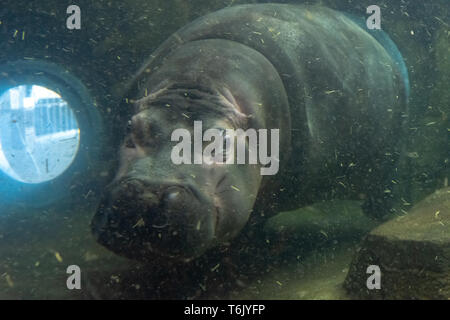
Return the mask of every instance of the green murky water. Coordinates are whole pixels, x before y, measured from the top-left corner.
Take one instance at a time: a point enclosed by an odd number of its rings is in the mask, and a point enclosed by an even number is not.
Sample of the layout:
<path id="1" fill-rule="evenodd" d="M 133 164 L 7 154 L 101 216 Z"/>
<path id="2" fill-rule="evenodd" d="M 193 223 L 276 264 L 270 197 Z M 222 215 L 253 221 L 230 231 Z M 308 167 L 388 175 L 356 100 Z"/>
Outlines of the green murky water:
<path id="1" fill-rule="evenodd" d="M 164 265 L 157 261 L 139 262 L 118 256 L 96 242 L 90 224 L 106 186 L 117 173 L 119 143 L 123 140 L 123 129 L 130 116 L 124 89 L 142 64 L 176 30 L 203 15 L 229 6 L 263 3 L 268 1 L 213 0 L 168 0 L 78 1 L 81 12 L 81 30 L 68 30 L 66 24 L 68 3 L 58 1 L 26 1 L 27 10 L 23 10 L 25 1 L 3 1 L 0 10 L 0 94 L 17 85 L 47 85 L 79 107 L 72 110 L 80 128 L 68 125 L 71 116 L 63 108 L 38 105 L 38 99 L 24 91 L 23 106 L 12 108 L 16 93 L 0 100 L 0 299 L 253 299 L 448 299 L 450 292 L 445 228 L 450 221 L 448 181 L 449 172 L 450 44 L 450 3 L 445 0 L 428 2 L 408 1 L 379 1 L 382 28 L 396 44 L 404 59 L 409 75 L 411 91 L 407 126 L 391 192 L 395 201 L 392 212 L 381 221 L 364 215 L 360 205 L 366 196 L 355 190 L 353 199 L 346 199 L 338 189 L 324 195 L 316 187 L 302 196 L 309 201 L 296 210 L 280 213 L 258 225 L 257 240 L 250 245 L 243 240 L 229 245 L 233 249 L 229 256 L 202 258 L 188 266 Z M 379 265 L 388 279 L 398 279 L 394 285 L 382 290 L 375 294 L 366 287 L 366 264 Z M 321 1 L 320 5 L 367 18 L 366 8 L 374 1 Z M 68 290 L 68 265 L 78 265 L 81 270 L 81 290 Z M 35 173 L 52 180 L 41 185 L 16 181 L 14 177 Z M 62 153 L 56 161 L 53 151 L 44 153 L 40 148 L 49 144 Z M 51 175 L 52 170 L 62 171 L 64 159 L 69 159 L 66 172 L 55 178 Z M 80 132 L 81 144 L 65 149 Z M 33 133 L 29 124 L 45 112 Z M 278 3 L 315 4 L 319 1 L 292 1 Z M 414 262 L 401 252 L 417 252 Z M 32 167 L 25 161 L 30 154 L 34 162 Z M 59 66 L 54 70 L 41 62 Z M 44 126 L 46 122 L 59 125 Z"/>

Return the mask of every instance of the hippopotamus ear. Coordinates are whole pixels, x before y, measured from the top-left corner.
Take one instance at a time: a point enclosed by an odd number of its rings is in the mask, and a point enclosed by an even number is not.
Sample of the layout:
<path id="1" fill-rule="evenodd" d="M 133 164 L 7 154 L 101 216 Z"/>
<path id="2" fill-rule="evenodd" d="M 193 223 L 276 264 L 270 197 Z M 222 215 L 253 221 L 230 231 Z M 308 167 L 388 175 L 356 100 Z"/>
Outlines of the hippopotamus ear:
<path id="1" fill-rule="evenodd" d="M 247 116 L 243 111 L 241 107 L 238 103 L 233 95 L 229 89 L 225 87 L 225 88 L 222 89 L 220 93 L 221 97 L 225 100 L 227 105 L 231 108 L 236 115 L 246 118 Z"/>
<path id="2" fill-rule="evenodd" d="M 245 112 L 243 107 L 239 103 L 228 88 L 224 87 L 219 90 L 217 90 L 219 98 L 221 102 L 226 108 L 229 114 L 228 118 L 233 121 L 233 125 L 237 128 L 247 128 L 248 122 L 254 116 Z"/>

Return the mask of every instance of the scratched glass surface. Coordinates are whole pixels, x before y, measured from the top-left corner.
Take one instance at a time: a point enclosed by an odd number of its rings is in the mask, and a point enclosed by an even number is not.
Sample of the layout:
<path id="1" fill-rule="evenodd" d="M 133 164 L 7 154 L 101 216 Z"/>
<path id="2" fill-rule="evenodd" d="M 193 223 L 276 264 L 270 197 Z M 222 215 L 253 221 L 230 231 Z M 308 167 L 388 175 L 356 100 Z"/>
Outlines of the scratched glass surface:
<path id="1" fill-rule="evenodd" d="M 447 0 L 423 1 L 361 1 L 165 0 L 79 1 L 75 4 L 59 1 L 3 0 L 0 9 L 0 299 L 436 299 L 449 299 L 447 246 L 450 242 L 449 136 L 450 76 L 450 4 Z M 213 309 L 197 309 L 194 303 L 185 313 L 214 313 Z"/>

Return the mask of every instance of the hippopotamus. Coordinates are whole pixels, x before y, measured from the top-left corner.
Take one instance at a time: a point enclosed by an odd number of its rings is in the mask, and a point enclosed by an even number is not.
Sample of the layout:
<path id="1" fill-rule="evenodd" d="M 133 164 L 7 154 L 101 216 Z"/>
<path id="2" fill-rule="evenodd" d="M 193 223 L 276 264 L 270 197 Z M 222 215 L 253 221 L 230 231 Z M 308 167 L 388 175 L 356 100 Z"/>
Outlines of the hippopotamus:
<path id="1" fill-rule="evenodd" d="M 98 242 L 119 255 L 143 261 L 191 261 L 222 245 L 229 245 L 252 219 L 263 220 L 280 210 L 298 207 L 314 200 L 319 195 L 331 196 L 344 195 L 364 199 L 363 209 L 367 214 L 382 218 L 391 209 L 392 188 L 404 122 L 407 117 L 408 79 L 404 62 L 396 46 L 384 31 L 369 31 L 365 23 L 347 14 L 320 6 L 277 4 L 249 4 L 229 7 L 199 18 L 176 32 L 155 51 L 134 76 L 124 96 L 132 113 L 119 153 L 119 167 L 114 179 L 107 187 L 91 224 L 92 230 Z M 174 164 L 170 157 L 175 143 L 170 135 L 180 127 L 193 133 L 194 121 L 202 121 L 203 130 L 215 128 L 223 132 L 227 129 L 279 129 L 279 169 L 275 175 L 261 175 L 261 164 L 228 164 L 209 162 L 198 164 Z"/>

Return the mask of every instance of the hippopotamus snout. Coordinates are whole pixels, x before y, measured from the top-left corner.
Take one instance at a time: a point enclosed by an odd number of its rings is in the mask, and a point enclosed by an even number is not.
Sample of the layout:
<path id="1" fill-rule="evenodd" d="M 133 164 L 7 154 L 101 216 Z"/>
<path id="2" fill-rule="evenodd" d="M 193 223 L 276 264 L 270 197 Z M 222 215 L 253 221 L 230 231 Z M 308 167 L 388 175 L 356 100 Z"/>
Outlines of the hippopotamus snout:
<path id="1" fill-rule="evenodd" d="M 133 178 L 127 178 L 113 184 L 102 200 L 98 210 L 91 224 L 92 230 L 98 242 L 115 252 L 131 258 L 136 258 L 142 260 L 142 258 L 151 259 L 148 252 L 164 257 L 188 260 L 197 256 L 205 251 L 214 238 L 214 215 L 213 210 L 208 210 L 199 193 L 194 186 L 181 184 L 159 183 Z"/>

